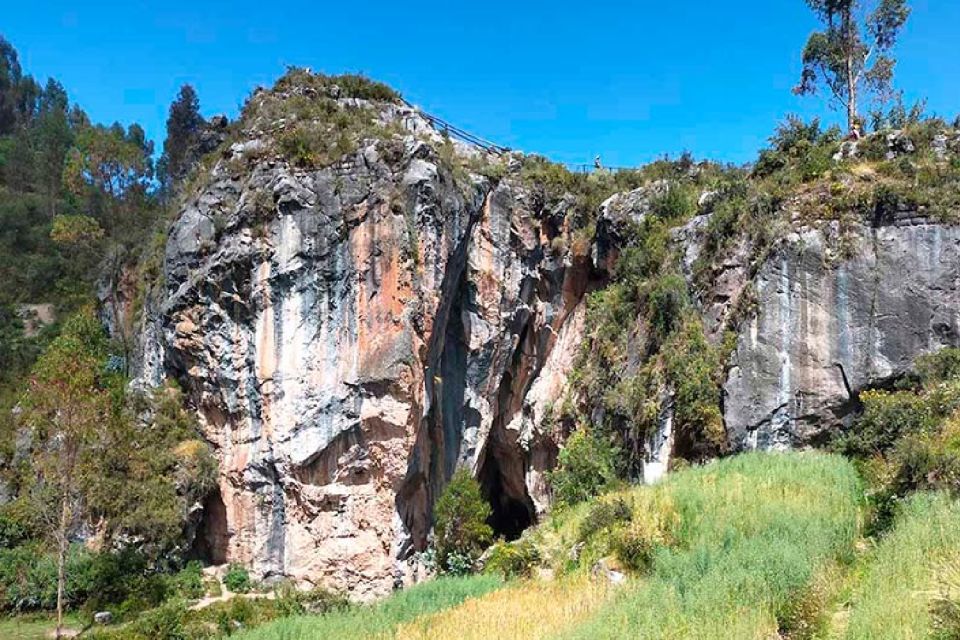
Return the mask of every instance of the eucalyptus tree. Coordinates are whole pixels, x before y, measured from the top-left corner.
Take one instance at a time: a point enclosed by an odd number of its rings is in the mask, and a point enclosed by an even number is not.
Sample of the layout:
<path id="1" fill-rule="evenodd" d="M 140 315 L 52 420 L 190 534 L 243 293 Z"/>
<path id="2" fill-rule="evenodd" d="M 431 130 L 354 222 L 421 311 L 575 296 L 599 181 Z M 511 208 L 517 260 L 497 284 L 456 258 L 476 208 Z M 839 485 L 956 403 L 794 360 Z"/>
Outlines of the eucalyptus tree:
<path id="1" fill-rule="evenodd" d="M 893 95 L 892 83 L 895 60 L 892 55 L 892 50 L 910 13 L 906 0 L 806 0 L 808 5 L 821 21 L 824 28 L 810 35 L 803 52 L 803 67 L 800 82 L 793 92 L 802 95 L 817 94 L 822 87 L 828 89 L 832 104 L 846 109 L 847 126 L 850 131 L 857 129 L 859 117 L 858 105 L 861 98 L 867 93 L 880 102 L 887 102 Z"/>

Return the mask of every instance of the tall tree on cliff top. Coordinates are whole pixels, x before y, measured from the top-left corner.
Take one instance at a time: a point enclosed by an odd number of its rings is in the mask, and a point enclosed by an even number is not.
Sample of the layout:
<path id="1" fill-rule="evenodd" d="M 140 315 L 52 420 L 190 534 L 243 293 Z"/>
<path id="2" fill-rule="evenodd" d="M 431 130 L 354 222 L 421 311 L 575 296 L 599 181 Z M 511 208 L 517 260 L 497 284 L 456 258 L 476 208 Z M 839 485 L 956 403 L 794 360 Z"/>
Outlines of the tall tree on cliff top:
<path id="1" fill-rule="evenodd" d="M 898 36 L 910 13 L 906 0 L 805 0 L 823 23 L 825 30 L 812 33 L 803 51 L 803 69 L 800 83 L 793 91 L 800 95 L 815 94 L 822 85 L 829 90 L 833 104 L 846 108 L 848 130 L 853 131 L 858 125 L 858 101 L 866 92 L 882 103 L 892 98 L 892 80 L 895 61 L 890 54 Z"/>
<path id="2" fill-rule="evenodd" d="M 163 155 L 160 162 L 161 174 L 164 189 L 168 191 L 174 182 L 182 179 L 189 169 L 189 149 L 196 141 L 204 121 L 199 110 L 199 99 L 192 85 L 186 84 L 181 87 L 177 97 L 171 105 L 166 125 L 167 129 Z"/>

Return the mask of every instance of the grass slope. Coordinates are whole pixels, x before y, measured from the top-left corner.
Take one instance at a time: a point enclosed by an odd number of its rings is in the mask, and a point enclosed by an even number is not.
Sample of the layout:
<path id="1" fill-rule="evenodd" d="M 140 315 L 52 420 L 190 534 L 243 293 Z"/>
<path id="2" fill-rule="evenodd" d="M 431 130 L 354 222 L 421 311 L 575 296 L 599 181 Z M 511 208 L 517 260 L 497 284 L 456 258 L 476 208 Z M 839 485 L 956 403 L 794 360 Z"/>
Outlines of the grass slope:
<path id="1" fill-rule="evenodd" d="M 49 615 L 39 614 L 0 618 L 0 638 L 7 640 L 45 640 L 51 637 L 56 627 L 56 618 Z M 65 617 L 64 626 L 68 629 L 78 630 L 86 626 L 84 621 L 78 615 L 69 614 Z"/>
<path id="2" fill-rule="evenodd" d="M 500 640 L 537 640 L 561 633 L 587 618 L 613 594 L 613 588 L 604 581 L 593 580 L 583 575 L 551 581 L 524 581 L 477 599 L 470 600 L 457 607 L 404 624 L 397 631 L 394 637 L 400 640 L 427 640 L 454 637 L 458 640 L 487 640 L 493 638 Z"/>
<path id="3" fill-rule="evenodd" d="M 352 608 L 345 611 L 318 616 L 307 616 L 284 618 L 247 632 L 230 636 L 239 640 L 312 640 L 316 638 L 336 638 L 340 640 L 352 640 L 391 637 L 398 626 L 422 616 L 427 616 L 441 610 L 459 605 L 468 599 L 482 596 L 502 586 L 502 580 L 492 576 L 473 576 L 460 578 L 441 578 L 418 585 L 400 592 L 373 606 Z"/>
<path id="4" fill-rule="evenodd" d="M 880 543 L 867 561 L 864 577 L 853 596 L 849 624 L 844 637 L 848 640 L 909 640 L 932 637 L 930 602 L 937 589 L 938 571 L 946 561 L 960 556 L 960 504 L 944 494 L 922 493 L 914 496 L 906 503 L 892 530 Z"/>
<path id="5" fill-rule="evenodd" d="M 811 617 L 820 614 L 817 606 L 808 602 L 815 596 L 814 579 L 833 562 L 851 558 L 858 531 L 862 491 L 852 464 L 839 456 L 811 453 L 787 454 L 747 454 L 671 476 L 662 486 L 632 490 L 666 492 L 682 517 L 676 546 L 658 550 L 648 576 L 629 585 L 613 601 L 571 633 L 557 634 L 558 638 L 604 639 L 622 637 L 712 639 L 770 638 L 809 626 Z"/>

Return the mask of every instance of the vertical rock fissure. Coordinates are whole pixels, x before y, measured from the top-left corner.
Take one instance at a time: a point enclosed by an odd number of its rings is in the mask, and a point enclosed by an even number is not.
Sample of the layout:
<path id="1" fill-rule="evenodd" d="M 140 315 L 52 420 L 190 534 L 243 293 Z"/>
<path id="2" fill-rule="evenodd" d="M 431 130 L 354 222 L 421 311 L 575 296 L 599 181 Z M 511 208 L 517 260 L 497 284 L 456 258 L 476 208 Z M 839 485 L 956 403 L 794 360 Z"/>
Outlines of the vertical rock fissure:
<path id="1" fill-rule="evenodd" d="M 487 209 L 491 191 L 484 193 L 482 205 L 470 214 L 466 228 L 448 261 L 441 285 L 441 294 L 427 347 L 424 370 L 424 409 L 418 425 L 414 446 L 408 459 L 406 476 L 396 496 L 396 510 L 410 539 L 397 547 L 397 555 L 401 558 L 424 548 L 431 525 L 433 504 L 455 468 L 458 459 L 463 426 L 462 419 L 466 387 L 466 362 L 467 350 L 461 313 L 467 285 L 466 272 L 469 249 L 476 224 Z"/>
<path id="2" fill-rule="evenodd" d="M 526 323 L 520 334 L 511 361 L 511 366 L 501 379 L 496 398 L 496 410 L 478 468 L 478 476 L 482 489 L 492 508 L 492 514 L 488 521 L 496 535 L 511 540 L 518 538 L 526 528 L 535 523 L 536 513 L 534 503 L 528 492 L 526 481 L 527 461 L 517 441 L 517 433 L 506 428 L 514 413 L 515 399 L 519 386 L 525 386 L 526 377 L 521 369 L 526 366 L 525 359 L 536 355 L 523 352 L 534 342 L 530 333 L 530 324 Z M 519 389 L 521 398 L 524 389 Z"/>

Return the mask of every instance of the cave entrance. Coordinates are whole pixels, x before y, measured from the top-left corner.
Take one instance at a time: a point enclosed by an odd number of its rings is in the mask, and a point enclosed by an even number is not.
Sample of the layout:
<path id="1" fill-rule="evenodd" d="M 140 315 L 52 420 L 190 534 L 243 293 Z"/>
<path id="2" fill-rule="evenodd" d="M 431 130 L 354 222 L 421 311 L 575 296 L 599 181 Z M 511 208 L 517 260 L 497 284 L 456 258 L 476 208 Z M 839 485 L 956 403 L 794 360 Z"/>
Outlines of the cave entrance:
<path id="1" fill-rule="evenodd" d="M 201 519 L 197 529 L 190 555 L 193 559 L 197 559 L 207 564 L 218 565 L 226 563 L 227 559 L 227 549 L 229 538 L 226 509 L 218 487 L 204 500 Z"/>
<path id="2" fill-rule="evenodd" d="M 486 522 L 491 526 L 495 537 L 502 537 L 509 541 L 519 538 L 523 531 L 536 523 L 535 507 L 526 490 L 523 461 L 515 450 L 504 446 L 496 441 L 489 443 L 479 474 L 479 480 L 484 495 L 491 505 L 492 513 Z"/>

